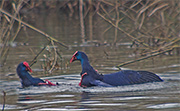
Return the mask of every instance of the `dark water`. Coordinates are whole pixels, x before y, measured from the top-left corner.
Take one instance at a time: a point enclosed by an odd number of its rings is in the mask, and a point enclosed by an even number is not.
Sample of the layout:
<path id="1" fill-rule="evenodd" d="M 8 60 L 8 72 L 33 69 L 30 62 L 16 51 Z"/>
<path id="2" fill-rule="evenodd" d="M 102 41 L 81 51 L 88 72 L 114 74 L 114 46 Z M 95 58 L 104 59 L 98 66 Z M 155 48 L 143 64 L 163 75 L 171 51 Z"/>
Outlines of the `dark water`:
<path id="1" fill-rule="evenodd" d="M 32 66 L 33 74 L 34 77 L 39 77 L 43 79 L 48 79 L 53 82 L 58 82 L 60 86 L 45 87 L 47 86 L 39 87 L 34 87 L 22 88 L 16 73 L 16 68 L 19 63 L 23 61 L 28 61 L 29 63 L 48 41 L 41 35 L 27 28 L 27 33 L 21 32 L 15 42 L 10 49 L 7 59 L 6 65 L 0 69 L 1 78 L 0 79 L 0 109 L 2 108 L 3 100 L 3 89 L 6 93 L 6 103 L 5 110 L 9 110 L 13 111 L 20 110 L 47 110 L 45 111 L 55 110 L 59 111 L 64 110 L 72 111 L 81 110 L 103 110 L 107 111 L 114 110 L 126 110 L 130 111 L 135 110 L 149 110 L 153 111 L 155 110 L 178 111 L 180 108 L 180 57 L 175 55 L 171 56 L 166 56 L 164 55 L 156 57 L 153 59 L 149 59 L 135 63 L 122 67 L 122 69 L 143 70 L 152 71 L 164 79 L 164 82 L 149 83 L 143 84 L 114 87 L 100 87 L 82 88 L 78 86 L 80 79 L 79 73 L 81 72 L 81 67 L 79 62 L 75 62 L 71 64 L 68 63 L 73 53 L 77 50 L 85 51 L 89 57 L 91 63 L 95 69 L 104 74 L 119 71 L 115 66 L 126 61 L 136 59 L 136 57 L 133 53 L 134 49 L 129 47 L 130 41 L 124 38 L 116 47 L 109 45 L 97 47 L 91 44 L 81 44 L 79 25 L 78 19 L 69 19 L 66 15 L 60 14 L 52 14 L 42 14 L 40 19 L 37 14 L 35 17 L 35 21 L 32 20 L 32 24 L 37 27 L 70 46 L 70 49 L 66 49 L 58 45 L 57 46 L 61 53 L 62 57 L 62 69 L 55 71 L 51 74 L 44 74 L 41 67 L 43 63 L 43 55 L 40 56 L 36 64 Z M 101 36 L 103 28 L 95 27 L 104 24 L 98 20 L 94 22 L 93 40 L 106 40 L 109 42 L 113 41 L 114 34 L 113 31 L 106 34 L 103 37 Z M 87 27 L 87 39 L 89 33 Z"/>

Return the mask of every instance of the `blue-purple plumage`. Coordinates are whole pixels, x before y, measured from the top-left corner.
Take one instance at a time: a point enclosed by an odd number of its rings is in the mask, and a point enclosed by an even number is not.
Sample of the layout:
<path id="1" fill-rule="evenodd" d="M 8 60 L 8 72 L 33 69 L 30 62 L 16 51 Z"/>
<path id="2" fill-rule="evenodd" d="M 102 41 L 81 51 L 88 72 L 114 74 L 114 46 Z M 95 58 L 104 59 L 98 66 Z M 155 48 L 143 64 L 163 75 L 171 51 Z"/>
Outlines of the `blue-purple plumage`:
<path id="1" fill-rule="evenodd" d="M 49 85 L 49 86 L 54 85 L 56 85 L 50 82 L 51 81 L 45 80 L 49 83 L 47 83 L 43 80 L 39 78 L 35 78 L 31 76 L 28 72 L 28 71 L 32 72 L 32 71 L 28 63 L 27 62 L 23 62 L 19 64 L 16 70 L 16 71 L 18 75 L 21 80 L 21 83 L 23 87 L 34 86 Z"/>
<path id="2" fill-rule="evenodd" d="M 103 86 L 107 87 L 112 86 L 120 86 L 125 85 L 140 84 L 150 82 L 158 82 L 163 81 L 159 76 L 151 72 L 146 71 L 142 71 L 124 70 L 115 73 L 107 74 L 101 75 L 103 74 L 98 74 L 98 72 L 94 70 L 92 66 L 90 64 L 87 56 L 84 52 L 78 51 L 76 51 L 72 58 L 71 57 L 70 63 L 76 60 L 79 60 L 81 63 L 82 68 L 81 77 L 81 81 L 79 85 L 83 87 L 98 86 Z"/>

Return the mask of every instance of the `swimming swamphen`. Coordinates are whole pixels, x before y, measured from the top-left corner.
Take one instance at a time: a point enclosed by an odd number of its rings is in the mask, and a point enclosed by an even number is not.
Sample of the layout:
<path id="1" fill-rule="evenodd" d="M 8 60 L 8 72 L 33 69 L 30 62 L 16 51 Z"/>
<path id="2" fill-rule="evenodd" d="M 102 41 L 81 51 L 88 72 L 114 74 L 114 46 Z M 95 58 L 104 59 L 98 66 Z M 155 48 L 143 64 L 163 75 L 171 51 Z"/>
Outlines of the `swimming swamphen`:
<path id="1" fill-rule="evenodd" d="M 163 81 L 160 77 L 155 74 L 151 72 L 146 71 L 142 71 L 124 70 L 120 71 L 115 73 L 105 74 L 104 75 L 100 74 L 96 71 L 93 68 L 90 64 L 87 56 L 84 52 L 78 51 L 76 51 L 72 57 L 70 61 L 70 63 L 71 63 L 76 60 L 79 60 L 81 63 L 82 69 L 81 76 L 81 80 L 79 84 L 79 86 L 83 87 L 98 86 L 106 86 L 104 87 L 113 86 L 118 86 L 127 85 L 138 84 L 150 82 L 158 82 Z"/>
<path id="2" fill-rule="evenodd" d="M 28 72 L 28 71 L 31 72 L 32 72 L 32 71 L 28 63 L 27 62 L 23 62 L 19 64 L 16 70 L 18 75 L 21 80 L 21 83 L 23 87 L 34 86 L 48 85 L 49 86 L 54 86 L 56 85 L 52 83 L 48 80 L 45 80 L 45 81 L 39 78 L 33 78 Z"/>

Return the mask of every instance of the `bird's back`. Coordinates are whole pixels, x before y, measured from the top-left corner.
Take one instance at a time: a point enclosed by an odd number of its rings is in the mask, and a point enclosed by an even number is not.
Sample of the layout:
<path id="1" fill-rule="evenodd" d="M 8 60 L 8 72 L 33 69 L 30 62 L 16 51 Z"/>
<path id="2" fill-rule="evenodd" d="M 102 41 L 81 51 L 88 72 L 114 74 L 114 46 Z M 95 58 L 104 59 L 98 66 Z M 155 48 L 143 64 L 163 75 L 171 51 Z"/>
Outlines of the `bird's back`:
<path id="1" fill-rule="evenodd" d="M 31 77 L 33 78 L 25 78 L 22 80 L 21 81 L 23 87 L 34 86 L 39 86 L 39 83 L 46 83 L 44 81 L 39 78 L 35 78 Z"/>

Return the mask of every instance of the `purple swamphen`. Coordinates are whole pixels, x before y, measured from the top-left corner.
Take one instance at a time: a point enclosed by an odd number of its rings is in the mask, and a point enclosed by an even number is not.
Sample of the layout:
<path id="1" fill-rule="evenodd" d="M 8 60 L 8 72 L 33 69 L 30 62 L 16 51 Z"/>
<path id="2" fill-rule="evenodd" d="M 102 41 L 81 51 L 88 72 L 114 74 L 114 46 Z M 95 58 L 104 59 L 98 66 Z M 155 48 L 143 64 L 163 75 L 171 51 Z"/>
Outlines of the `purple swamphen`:
<path id="1" fill-rule="evenodd" d="M 28 71 L 31 72 L 32 72 L 32 71 L 28 63 L 26 62 L 21 62 L 18 66 L 16 70 L 18 75 L 21 80 L 22 87 L 35 86 L 42 86 L 43 85 L 54 86 L 56 85 L 52 83 L 48 80 L 45 80 L 45 81 L 39 78 L 33 78 L 28 72 Z"/>
<path id="2" fill-rule="evenodd" d="M 100 74 L 95 70 L 93 68 L 90 64 L 87 56 L 84 52 L 78 51 L 76 51 L 72 57 L 70 61 L 70 63 L 71 63 L 76 60 L 79 60 L 81 63 L 82 69 L 81 76 L 81 80 L 79 84 L 79 86 L 83 87 L 98 86 L 103 86 L 107 87 L 114 86 L 120 86 L 125 85 L 140 84 L 150 82 L 158 82 L 163 81 L 159 76 L 151 72 L 145 71 L 141 71 L 127 70 L 123 70 L 115 73 L 105 74 L 104 75 Z"/>

